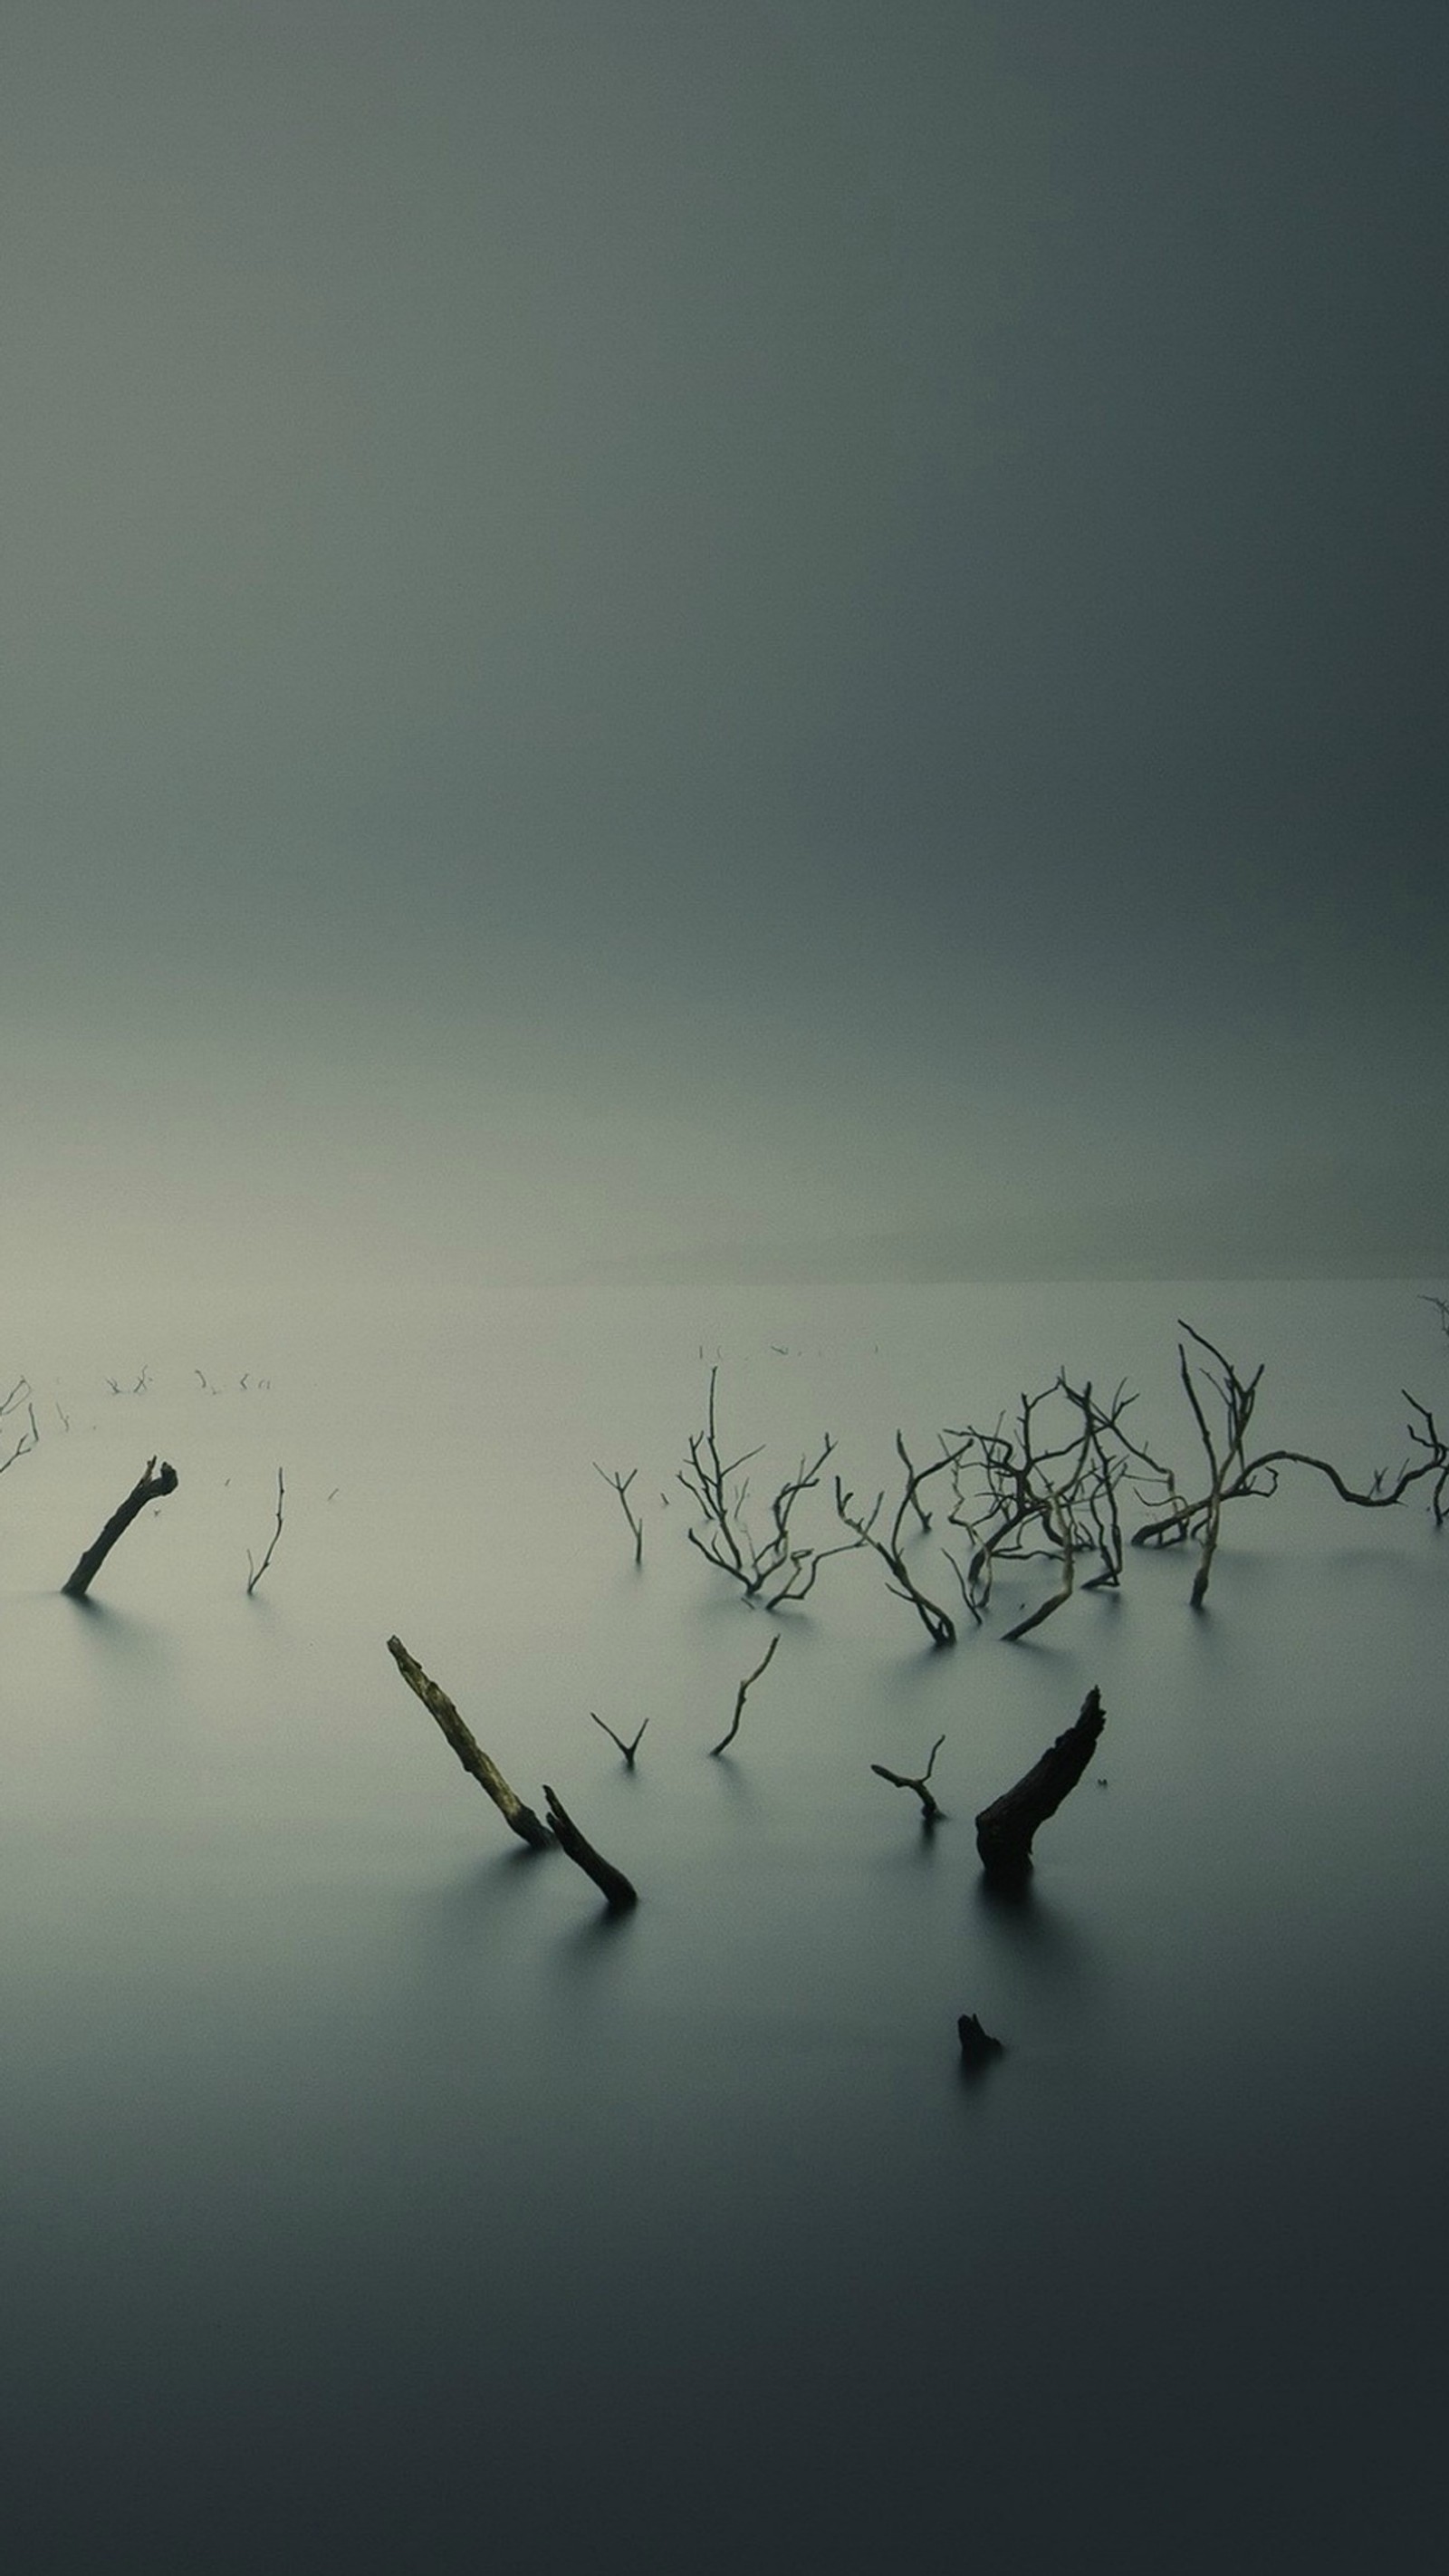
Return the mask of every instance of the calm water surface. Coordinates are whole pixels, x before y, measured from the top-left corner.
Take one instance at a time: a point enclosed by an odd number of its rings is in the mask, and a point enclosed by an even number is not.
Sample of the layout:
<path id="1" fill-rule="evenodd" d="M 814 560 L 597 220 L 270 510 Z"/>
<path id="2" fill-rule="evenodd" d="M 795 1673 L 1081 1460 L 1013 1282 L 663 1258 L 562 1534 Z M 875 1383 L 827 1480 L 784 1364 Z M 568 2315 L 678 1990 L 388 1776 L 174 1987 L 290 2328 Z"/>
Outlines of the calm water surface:
<path id="1" fill-rule="evenodd" d="M 1367 1473 L 1401 1453 L 1404 1384 L 1449 1415 L 1449 1350 L 1414 1285 L 568 1293 L 311 1313 L 23 1318 L 9 1359 L 35 1386 L 41 1445 L 0 1480 L 7 1744 L 0 1880 L 7 2564 L 26 2571 L 322 2571 L 880 2569 L 988 2547 L 1026 2570 L 1323 2570 L 1444 2563 L 1436 2376 L 1443 2300 L 1449 1561 L 1423 1510 L 1355 1514 L 1303 1480 L 1230 1521 L 1205 1617 L 1188 1614 L 1183 1557 L 1131 1558 L 1122 1597 L 1080 1599 L 1018 1650 L 991 1628 L 936 1656 L 872 1559 L 830 1564 L 751 1699 L 731 1757 L 707 1758 L 770 1631 L 689 1549 L 676 1471 L 717 1362 L 722 1416 L 767 1491 L 828 1430 L 858 1491 L 890 1482 L 896 1425 L 924 1452 L 942 1424 L 987 1420 L 1061 1364 L 1142 1387 L 1141 1426 L 1188 1471 L 1193 1444 L 1175 1387 L 1174 1318 L 1184 1312 L 1264 1377 L 1264 1430 Z M 524 1854 L 398 1680 L 382 1643 L 395 1630 L 456 1697 L 483 1744 L 535 1804 L 546 1779 L 642 1890 L 638 1914 L 615 1925 L 562 1857 Z M 1109 1711 L 1099 1762 L 1044 1834 L 1026 1903 L 983 1899 L 969 1819 L 1065 1726 L 1094 1681 Z M 181 1488 L 125 1538 L 84 1608 L 54 1588 L 151 1453 L 175 1459 Z M 915 1771 L 944 1732 L 935 1778 L 950 1820 L 929 1843 L 871 1761 Z M 962 2080 L 953 2026 L 971 2008 L 1009 2043 L 985 2081 Z M 644 1569 L 593 1462 L 639 1473 Z M 270 1531 L 278 1464 L 288 1479 L 284 1537 L 254 1599 L 243 1588 Z M 628 1773 L 588 1712 L 644 1740 Z"/>

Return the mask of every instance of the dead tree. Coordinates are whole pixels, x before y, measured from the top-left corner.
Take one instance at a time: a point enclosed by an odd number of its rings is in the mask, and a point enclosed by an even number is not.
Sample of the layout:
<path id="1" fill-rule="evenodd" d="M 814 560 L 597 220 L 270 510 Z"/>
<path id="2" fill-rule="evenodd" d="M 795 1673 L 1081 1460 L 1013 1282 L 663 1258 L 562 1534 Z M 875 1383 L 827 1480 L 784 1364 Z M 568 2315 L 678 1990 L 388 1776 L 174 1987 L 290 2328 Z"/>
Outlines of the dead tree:
<path id="1" fill-rule="evenodd" d="M 598 1853 L 567 1813 L 553 1788 L 545 1784 L 544 1794 L 554 1835 L 560 1848 L 585 1872 L 604 1895 L 608 1912 L 617 1914 L 632 1909 L 638 1902 L 637 1890 L 626 1876 Z"/>
<path id="2" fill-rule="evenodd" d="M 536 1813 L 520 1800 L 487 1754 L 481 1749 L 452 1701 L 421 1668 L 395 1635 L 387 1640 L 387 1647 L 403 1678 L 432 1715 L 464 1768 L 479 1782 L 516 1835 L 533 1850 L 551 1849 L 554 1837 Z"/>
<path id="3" fill-rule="evenodd" d="M 910 1459 L 898 1430 L 895 1445 L 906 1471 L 902 1492 L 887 1529 L 877 1527 L 886 1500 L 883 1489 L 868 1510 L 861 1510 L 838 1475 L 833 1482 L 838 1519 L 854 1533 L 854 1544 L 870 1547 L 884 1563 L 891 1579 L 888 1588 L 914 1609 L 936 1649 L 954 1645 L 958 1631 L 948 1611 L 922 1588 L 905 1556 L 908 1522 L 913 1516 L 920 1531 L 929 1531 L 931 1519 L 920 1499 L 922 1488 L 935 1476 L 954 1471 L 965 1451 L 964 1444 L 953 1449 L 942 1448 L 941 1456 L 918 1468 Z"/>
<path id="4" fill-rule="evenodd" d="M 761 1663 L 739 1683 L 731 1724 L 725 1735 L 710 1749 L 711 1757 L 719 1756 L 730 1746 L 738 1732 L 747 1695 L 751 1687 L 761 1677 L 771 1661 L 780 1641 L 778 1633 L 771 1639 Z"/>
<path id="5" fill-rule="evenodd" d="M 1329 1459 L 1281 1446 L 1248 1454 L 1246 1445 L 1264 1365 L 1246 1378 L 1208 1338 L 1183 1322 L 1180 1329 L 1217 1367 L 1193 1362 L 1184 1344 L 1178 1344 L 1179 1371 L 1210 1471 L 1205 1491 L 1187 1500 L 1174 1488 L 1169 1507 L 1133 1531 L 1132 1544 L 1166 1546 L 1193 1539 L 1201 1549 L 1190 1597 L 1194 1610 L 1203 1606 L 1219 1541 L 1223 1509 L 1230 1501 L 1269 1498 L 1278 1490 L 1280 1468 L 1295 1464 L 1322 1476 L 1343 1501 L 1360 1508 L 1393 1509 L 1413 1487 L 1429 1479 L 1429 1506 L 1437 1528 L 1449 1517 L 1449 1449 L 1430 1409 L 1401 1389 L 1411 1414 L 1405 1434 L 1418 1459 L 1410 1455 L 1394 1477 L 1379 1469 L 1366 1488 L 1353 1487 Z M 1203 1386 L 1211 1390 L 1220 1419 L 1212 1419 Z"/>
<path id="6" fill-rule="evenodd" d="M 249 1577 L 246 1587 L 246 1596 L 251 1597 L 269 1566 L 283 1527 L 284 1497 L 284 1485 L 283 1470 L 279 1467 L 277 1474 L 277 1494 L 275 1526 L 262 1559 L 254 1566 L 249 1549 L 247 1553 Z"/>
<path id="7" fill-rule="evenodd" d="M 754 1538 L 746 1517 L 748 1483 L 739 1472 L 761 1453 L 759 1446 L 726 1462 L 719 1445 L 716 1408 L 718 1367 L 710 1370 L 706 1427 L 688 1440 L 688 1465 L 677 1479 L 699 1508 L 703 1519 L 686 1532 L 690 1542 L 710 1563 L 739 1585 L 744 1599 L 759 1600 L 767 1611 L 804 1598 L 813 1589 L 821 1563 L 846 1548 L 821 1549 L 791 1542 L 790 1518 L 801 1497 L 814 1490 L 836 1444 L 828 1435 L 813 1460 L 802 1459 L 797 1473 L 778 1489 L 769 1506 L 770 1528 L 763 1540 Z"/>
<path id="8" fill-rule="evenodd" d="M 943 1437 L 961 1443 L 950 1522 L 974 1542 L 967 1565 L 946 1551 L 968 1612 L 979 1626 L 986 1618 L 998 1561 L 1055 1560 L 1061 1572 L 1057 1589 L 1003 1634 L 1005 1642 L 1019 1642 L 1063 1607 L 1077 1589 L 1079 1564 L 1095 1559 L 1098 1569 L 1081 1583 L 1084 1591 L 1118 1586 L 1123 1564 L 1123 1538 L 1118 1497 L 1123 1482 L 1165 1481 L 1166 1471 L 1126 1433 L 1123 1416 L 1136 1399 L 1122 1382 L 1105 1405 L 1097 1399 L 1090 1379 L 1078 1388 L 1061 1371 L 1049 1387 L 1022 1397 L 1010 1431 L 1000 1419 L 993 1431 L 948 1432 Z M 1039 1422 L 1043 1407 L 1052 1406 L 1065 1423 Z M 966 1469 L 975 1470 L 976 1487 L 968 1497 L 964 1487 Z"/>
<path id="9" fill-rule="evenodd" d="M 595 1470 L 617 1495 L 634 1540 L 634 1562 L 636 1566 L 642 1565 L 643 1541 L 643 1525 L 628 1501 L 628 1490 L 637 1476 L 637 1468 L 630 1470 L 626 1476 L 617 1471 L 607 1471 L 594 1461 Z"/>
<path id="10" fill-rule="evenodd" d="M 1000 1886 L 1020 1885 L 1031 1871 L 1033 1834 L 1058 1808 L 1086 1771 L 1105 1723 L 1100 1694 L 1095 1686 L 1088 1692 L 1076 1721 L 1059 1736 L 1027 1774 L 975 1817 L 977 1845 L 986 1879 Z"/>
<path id="11" fill-rule="evenodd" d="M 166 1461 L 159 1464 L 153 1456 L 136 1485 L 113 1514 L 91 1547 L 85 1551 L 61 1589 L 64 1595 L 76 1599 L 84 1598 L 101 1565 L 122 1535 L 149 1503 L 173 1492 L 179 1481 L 176 1469 Z"/>
<path id="12" fill-rule="evenodd" d="M 929 1833 L 943 1817 L 943 1812 L 928 1785 L 937 1755 L 946 1738 L 942 1733 L 934 1743 L 924 1772 L 920 1775 L 903 1775 L 879 1763 L 871 1763 L 872 1772 L 892 1785 L 914 1791 L 920 1801 L 922 1828 Z"/>
<path id="13" fill-rule="evenodd" d="M 627 1741 L 617 1734 L 615 1730 L 595 1712 L 590 1711 L 590 1718 L 614 1743 L 621 1753 L 627 1769 L 634 1769 L 638 1746 L 650 1720 L 646 1715 L 632 1740 Z"/>

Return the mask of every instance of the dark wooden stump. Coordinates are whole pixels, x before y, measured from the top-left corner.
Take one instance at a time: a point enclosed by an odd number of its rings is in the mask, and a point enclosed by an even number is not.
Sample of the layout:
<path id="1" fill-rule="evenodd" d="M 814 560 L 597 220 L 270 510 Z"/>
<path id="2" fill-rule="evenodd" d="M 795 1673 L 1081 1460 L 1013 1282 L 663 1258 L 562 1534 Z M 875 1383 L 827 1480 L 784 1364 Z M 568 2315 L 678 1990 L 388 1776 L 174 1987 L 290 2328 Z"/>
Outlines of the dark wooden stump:
<path id="1" fill-rule="evenodd" d="M 65 1596 L 82 1599 L 111 1549 L 147 1504 L 174 1491 L 179 1481 L 176 1469 L 166 1461 L 159 1464 L 153 1456 L 135 1486 L 108 1521 L 91 1547 L 85 1551 L 61 1589 Z"/>
<path id="2" fill-rule="evenodd" d="M 1085 1773 L 1105 1723 L 1100 1694 L 1095 1686 L 1088 1692 L 1076 1721 L 1061 1734 L 1026 1775 L 976 1816 L 977 1846 L 988 1881 L 1000 1885 L 1019 1885 L 1032 1869 L 1032 1840 L 1037 1827 L 1054 1813 Z"/>
<path id="3" fill-rule="evenodd" d="M 610 1913 L 626 1912 L 638 1903 L 637 1891 L 625 1875 L 601 1856 L 588 1841 L 563 1807 L 553 1788 L 545 1784 L 544 1793 L 553 1832 L 561 1849 L 589 1876 L 602 1892 Z"/>
<path id="4" fill-rule="evenodd" d="M 990 2064 L 1004 2053 L 1004 2043 L 984 2029 L 978 2017 L 972 2013 L 958 2016 L 957 2030 L 963 2067 L 974 2072 Z"/>

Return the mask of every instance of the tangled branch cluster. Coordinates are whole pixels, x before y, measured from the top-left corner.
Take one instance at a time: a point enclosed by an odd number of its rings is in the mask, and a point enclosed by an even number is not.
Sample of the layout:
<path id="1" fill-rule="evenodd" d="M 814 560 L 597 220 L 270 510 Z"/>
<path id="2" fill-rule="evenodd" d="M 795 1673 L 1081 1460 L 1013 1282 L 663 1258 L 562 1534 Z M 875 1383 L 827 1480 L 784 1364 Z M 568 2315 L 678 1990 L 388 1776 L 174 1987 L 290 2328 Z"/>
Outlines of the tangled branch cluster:
<path id="1" fill-rule="evenodd" d="M 791 1523 L 803 1498 L 816 1490 L 836 1445 L 828 1436 L 770 1498 L 762 1537 L 750 1526 L 748 1468 L 758 1448 L 729 1458 L 719 1444 L 716 1367 L 710 1374 L 705 1427 L 691 1438 L 679 1481 L 698 1509 L 689 1542 L 751 1599 L 770 1611 L 807 1597 L 828 1557 L 868 1548 L 882 1561 L 890 1591 L 913 1609 L 935 1647 L 956 1642 L 958 1620 L 919 1566 L 919 1542 L 933 1530 L 936 1488 L 949 1494 L 944 1525 L 958 1540 L 938 1550 L 972 1625 L 986 1624 L 999 1566 L 1034 1562 L 1051 1569 L 1051 1589 L 1001 1635 L 1019 1643 L 1060 1610 L 1077 1592 L 1120 1587 L 1128 1547 L 1195 1545 L 1198 1557 L 1189 1599 L 1196 1610 L 1205 1602 L 1227 1505 L 1274 1494 L 1282 1468 L 1297 1465 L 1323 1477 L 1343 1501 L 1361 1508 L 1390 1508 L 1424 1485 L 1436 1528 L 1449 1519 L 1449 1448 L 1431 1410 L 1406 1392 L 1408 1452 L 1396 1470 L 1379 1469 L 1365 1485 L 1354 1485 L 1331 1461 L 1295 1447 L 1249 1448 L 1264 1367 L 1245 1374 L 1205 1335 L 1183 1322 L 1177 1370 L 1201 1454 L 1197 1473 L 1186 1482 L 1136 1437 L 1127 1419 L 1138 1398 L 1123 1382 L 1103 1398 L 1089 1378 L 1077 1385 L 1064 1370 L 985 1431 L 972 1425 L 939 1433 L 936 1456 L 917 1464 L 898 1430 L 894 1441 L 902 1478 L 893 1502 L 883 1486 L 867 1505 L 836 1475 L 833 1480 L 836 1521 L 848 1534 L 839 1544 L 821 1547 L 797 1538 Z M 1128 1533 L 1123 1512 L 1145 1514 Z"/>

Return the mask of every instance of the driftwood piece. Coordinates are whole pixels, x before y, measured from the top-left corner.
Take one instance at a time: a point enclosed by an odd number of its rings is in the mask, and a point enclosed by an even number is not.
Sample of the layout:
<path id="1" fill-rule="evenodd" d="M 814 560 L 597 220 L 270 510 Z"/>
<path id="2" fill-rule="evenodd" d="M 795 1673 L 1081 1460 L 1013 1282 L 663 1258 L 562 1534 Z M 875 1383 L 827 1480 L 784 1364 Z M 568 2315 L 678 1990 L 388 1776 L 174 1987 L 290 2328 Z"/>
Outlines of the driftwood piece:
<path id="1" fill-rule="evenodd" d="M 1086 1771 L 1105 1722 L 1099 1690 L 1095 1686 L 1088 1692 L 1076 1721 L 1060 1735 L 1028 1773 L 976 1816 L 977 1846 L 987 1878 L 998 1883 L 1020 1882 L 1032 1868 L 1031 1847 L 1035 1829 L 1055 1812 Z"/>
<path id="2" fill-rule="evenodd" d="M 638 1902 L 637 1890 L 627 1877 L 599 1854 L 564 1809 L 553 1788 L 545 1784 L 544 1794 L 554 1834 L 560 1847 L 590 1878 L 604 1895 L 608 1911 L 616 1914 L 633 1908 Z"/>
<path id="3" fill-rule="evenodd" d="M 973 2072 L 980 2070 L 1004 2053 L 1004 2042 L 986 2031 L 976 2015 L 964 2013 L 958 2017 L 957 2029 L 963 2067 Z"/>
<path id="4" fill-rule="evenodd" d="M 422 1669 L 396 1636 L 387 1639 L 387 1646 L 403 1678 L 433 1716 L 462 1765 L 483 1787 L 515 1834 L 533 1849 L 549 1849 L 554 1841 L 548 1827 L 531 1808 L 521 1801 L 488 1755 L 481 1748 L 453 1703 Z"/>
<path id="5" fill-rule="evenodd" d="M 133 1521 L 150 1502 L 173 1492 L 180 1481 L 172 1464 L 151 1457 L 140 1479 L 106 1524 L 90 1548 L 85 1551 L 61 1589 L 64 1595 L 76 1599 L 83 1598 L 108 1554 Z"/>

